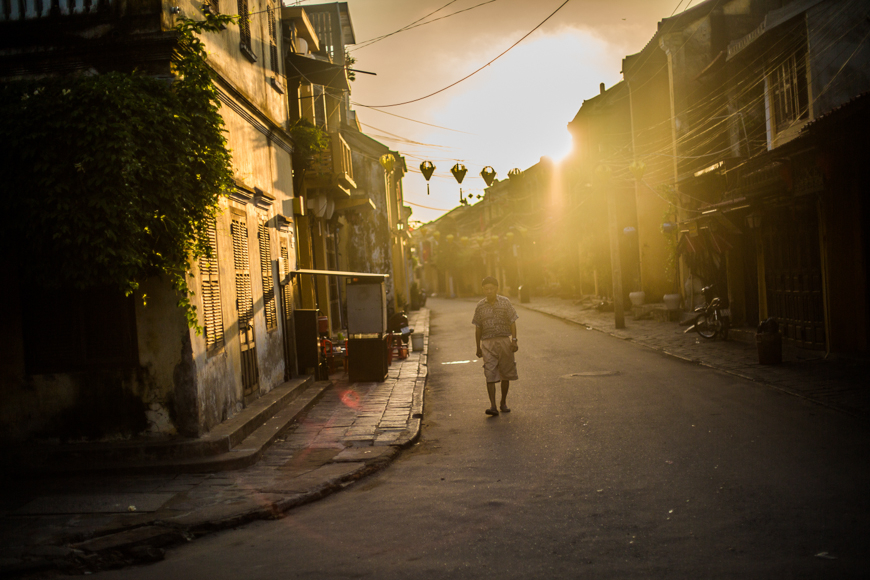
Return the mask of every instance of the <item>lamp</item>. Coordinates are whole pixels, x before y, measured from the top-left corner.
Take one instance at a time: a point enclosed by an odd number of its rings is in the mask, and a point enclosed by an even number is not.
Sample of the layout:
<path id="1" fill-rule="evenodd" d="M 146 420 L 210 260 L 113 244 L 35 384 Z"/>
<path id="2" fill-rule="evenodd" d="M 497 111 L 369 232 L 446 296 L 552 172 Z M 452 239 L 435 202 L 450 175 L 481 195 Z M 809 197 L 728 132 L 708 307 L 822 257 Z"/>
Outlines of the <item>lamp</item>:
<path id="1" fill-rule="evenodd" d="M 461 184 L 467 172 L 466 167 L 460 163 L 456 163 L 451 170 L 451 172 L 456 180 L 458 184 Z M 463 205 L 467 205 L 468 202 L 463 197 L 462 189 L 460 187 L 460 203 Z"/>
<path id="2" fill-rule="evenodd" d="M 481 176 L 484 180 L 488 187 L 491 186 L 496 176 L 495 170 L 490 166 L 485 166 L 480 173 Z"/>
<path id="3" fill-rule="evenodd" d="M 638 181 L 642 180 L 645 169 L 645 164 L 641 161 L 634 160 L 629 166 L 629 170 Z"/>
<path id="4" fill-rule="evenodd" d="M 379 162 L 386 172 L 391 173 L 395 163 L 395 159 L 392 154 L 388 153 L 383 155 L 379 158 Z"/>
<path id="5" fill-rule="evenodd" d="M 428 161 L 423 161 L 420 165 L 421 172 L 426 180 L 427 184 L 427 195 L 429 195 L 429 181 L 435 169 L 435 167 L 433 163 L 427 160 Z"/>

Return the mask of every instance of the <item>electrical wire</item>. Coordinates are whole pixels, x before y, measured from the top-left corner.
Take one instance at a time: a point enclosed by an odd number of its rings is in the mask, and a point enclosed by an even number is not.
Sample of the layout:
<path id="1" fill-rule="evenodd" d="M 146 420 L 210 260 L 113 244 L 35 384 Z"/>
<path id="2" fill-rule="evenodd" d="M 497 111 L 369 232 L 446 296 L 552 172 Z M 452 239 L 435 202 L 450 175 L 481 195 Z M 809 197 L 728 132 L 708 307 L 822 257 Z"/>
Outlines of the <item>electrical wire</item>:
<path id="1" fill-rule="evenodd" d="M 529 36 L 537 30 L 564 7 L 570 0 L 564 0 L 563 3 L 540 23 L 511 46 L 484 65 L 479 68 L 468 75 L 449 85 L 439 90 L 419 98 L 388 105 L 361 105 L 370 108 L 387 108 L 405 105 L 421 101 L 441 93 L 461 83 L 475 75 L 492 64 L 518 45 Z"/>
<path id="2" fill-rule="evenodd" d="M 353 52 L 366 48 L 380 41 L 395 35 L 418 27 L 427 25 L 477 8 L 497 1 L 499 0 L 487 0 L 481 3 L 425 22 L 420 22 L 423 20 L 452 4 L 458 0 L 454 0 L 412 23 L 400 29 L 382 36 L 359 43 L 352 51 Z"/>

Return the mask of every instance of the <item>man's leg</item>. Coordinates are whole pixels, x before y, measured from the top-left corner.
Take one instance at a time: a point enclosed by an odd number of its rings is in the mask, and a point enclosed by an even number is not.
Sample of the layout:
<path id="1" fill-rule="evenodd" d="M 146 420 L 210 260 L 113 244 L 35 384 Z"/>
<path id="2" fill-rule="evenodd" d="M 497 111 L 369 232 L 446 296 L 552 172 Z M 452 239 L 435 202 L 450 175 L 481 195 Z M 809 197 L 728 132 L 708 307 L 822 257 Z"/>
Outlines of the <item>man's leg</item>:
<path id="1" fill-rule="evenodd" d="M 491 407 L 485 411 L 486 413 L 492 415 L 498 415 L 498 411 L 495 400 L 496 384 L 495 382 L 487 382 L 487 390 L 489 398 L 491 403 Z"/>
<path id="2" fill-rule="evenodd" d="M 506 399 L 508 392 L 510 384 L 510 380 L 501 380 L 501 397 L 500 410 L 503 412 L 510 412 L 510 410 L 506 404 Z M 494 383 L 493 386 L 493 397 L 491 397 L 494 407 Z"/>

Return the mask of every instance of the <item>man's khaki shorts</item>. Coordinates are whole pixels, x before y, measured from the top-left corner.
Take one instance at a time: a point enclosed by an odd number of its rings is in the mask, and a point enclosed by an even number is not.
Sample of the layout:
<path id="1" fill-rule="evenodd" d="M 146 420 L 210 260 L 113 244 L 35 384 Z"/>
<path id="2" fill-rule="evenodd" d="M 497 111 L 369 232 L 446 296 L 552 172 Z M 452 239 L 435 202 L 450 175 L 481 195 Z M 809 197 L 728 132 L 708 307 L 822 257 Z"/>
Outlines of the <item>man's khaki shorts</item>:
<path id="1" fill-rule="evenodd" d="M 487 383 L 499 382 L 503 380 L 518 380 L 515 358 L 511 346 L 512 342 L 510 337 L 497 337 L 493 338 L 481 340 L 481 349 L 483 353 L 484 368 L 485 378 Z"/>

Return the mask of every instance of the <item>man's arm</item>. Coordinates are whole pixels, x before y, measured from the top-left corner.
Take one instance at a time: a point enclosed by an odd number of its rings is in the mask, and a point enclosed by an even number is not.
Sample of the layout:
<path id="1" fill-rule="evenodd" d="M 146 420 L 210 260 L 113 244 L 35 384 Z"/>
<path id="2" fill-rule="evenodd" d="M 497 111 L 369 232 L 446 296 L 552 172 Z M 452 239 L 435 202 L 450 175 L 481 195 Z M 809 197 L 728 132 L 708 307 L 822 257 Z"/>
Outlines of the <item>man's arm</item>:
<path id="1" fill-rule="evenodd" d="M 518 349 L 517 332 L 516 322 L 511 323 L 512 349 L 515 353 Z"/>
<path id="2" fill-rule="evenodd" d="M 482 358 L 483 355 L 480 344 L 482 335 L 482 326 L 475 326 L 475 330 L 476 352 L 478 358 Z"/>

